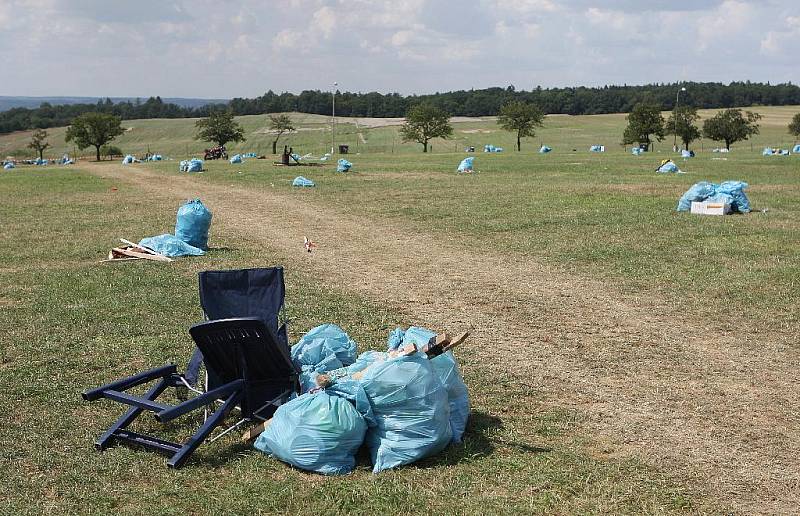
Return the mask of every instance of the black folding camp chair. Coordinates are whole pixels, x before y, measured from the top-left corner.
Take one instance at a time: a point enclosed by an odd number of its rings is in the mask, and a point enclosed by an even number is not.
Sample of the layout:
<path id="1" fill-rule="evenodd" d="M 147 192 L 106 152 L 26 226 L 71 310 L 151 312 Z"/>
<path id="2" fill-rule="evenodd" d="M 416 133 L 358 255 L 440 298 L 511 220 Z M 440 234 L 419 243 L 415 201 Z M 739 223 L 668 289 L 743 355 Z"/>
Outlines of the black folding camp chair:
<path id="1" fill-rule="evenodd" d="M 255 317 L 261 319 L 267 326 L 275 331 L 279 342 L 283 344 L 288 352 L 287 324 L 283 315 L 285 292 L 284 273 L 281 267 L 212 271 L 204 271 L 199 274 L 199 292 L 200 302 L 206 320 L 213 320 L 246 317 Z M 187 367 L 185 378 L 191 386 L 196 385 L 203 356 L 199 349 L 196 349 Z"/>
<path id="2" fill-rule="evenodd" d="M 174 365 L 160 367 L 83 392 L 83 398 L 88 401 L 106 398 L 131 406 L 96 442 L 98 450 L 105 450 L 114 440 L 138 445 L 169 455 L 168 466 L 176 468 L 181 467 L 190 456 L 211 434 L 234 408 L 240 408 L 242 420 L 214 438 L 218 438 L 246 421 L 263 421 L 271 417 L 281 400 L 287 399 L 297 384 L 297 372 L 292 364 L 286 347 L 279 339 L 273 329 L 258 318 L 253 317 L 210 321 L 198 324 L 190 328 L 189 332 L 202 354 L 209 378 L 207 391 L 176 405 L 165 404 L 157 401 L 158 396 L 169 387 L 183 388 L 186 379 L 178 374 Z M 154 412 L 156 420 L 165 423 L 198 409 L 212 407 L 218 401 L 222 402 L 205 421 L 195 434 L 182 444 L 166 441 L 157 437 L 132 431 L 126 428 L 144 411 Z M 158 381 L 142 397 L 126 393 L 127 389 L 153 381 Z"/>

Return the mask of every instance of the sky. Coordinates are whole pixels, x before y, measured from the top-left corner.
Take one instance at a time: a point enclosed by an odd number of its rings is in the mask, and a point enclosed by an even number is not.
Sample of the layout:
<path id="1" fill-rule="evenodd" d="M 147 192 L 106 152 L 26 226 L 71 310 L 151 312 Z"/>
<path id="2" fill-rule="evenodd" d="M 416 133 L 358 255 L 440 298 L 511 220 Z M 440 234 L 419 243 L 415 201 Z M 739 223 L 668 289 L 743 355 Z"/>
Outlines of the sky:
<path id="1" fill-rule="evenodd" d="M 268 90 L 298 92 L 308 89 L 331 90 L 335 81 L 341 91 L 420 93 L 513 85 L 518 89 L 586 85 L 668 83 L 680 81 L 717 81 L 800 82 L 800 0 L 653 0 L 387 0 L 0 0 L 0 62 L 3 68 L 0 95 L 37 96 L 96 96 L 233 98 L 259 96 Z"/>

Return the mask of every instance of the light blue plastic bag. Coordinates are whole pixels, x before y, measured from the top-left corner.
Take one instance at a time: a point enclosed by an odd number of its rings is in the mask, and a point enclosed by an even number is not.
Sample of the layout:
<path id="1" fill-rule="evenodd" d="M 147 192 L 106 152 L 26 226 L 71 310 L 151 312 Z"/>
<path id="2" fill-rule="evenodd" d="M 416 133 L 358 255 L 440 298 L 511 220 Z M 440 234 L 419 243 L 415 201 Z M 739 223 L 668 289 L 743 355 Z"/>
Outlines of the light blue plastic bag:
<path id="1" fill-rule="evenodd" d="M 642 150 L 640 147 L 634 147 L 630 150 L 632 154 L 637 156 L 641 155 L 643 151 Z"/>
<path id="2" fill-rule="evenodd" d="M 658 168 L 657 172 L 662 173 L 676 173 L 680 171 L 677 165 L 673 162 L 669 161 L 669 162 L 665 163 Z"/>
<path id="3" fill-rule="evenodd" d="M 198 172 L 202 171 L 203 165 L 203 160 L 194 158 L 190 160 L 182 160 L 180 163 L 180 171 L 185 172 Z"/>
<path id="4" fill-rule="evenodd" d="M 374 473 L 406 464 L 440 452 L 450 443 L 453 434 L 449 421 L 450 413 L 447 392 L 429 360 L 421 352 L 413 355 L 376 362 L 366 370 L 361 383 L 371 403 L 376 422 L 375 426 L 368 429 L 366 439 L 373 465 Z"/>
<path id="5" fill-rule="evenodd" d="M 695 184 L 686 191 L 681 197 L 678 202 L 677 211 L 690 211 L 692 201 L 693 202 L 702 202 L 715 193 L 715 185 L 707 181 L 703 181 Z"/>
<path id="6" fill-rule="evenodd" d="M 315 183 L 313 181 L 302 176 L 297 176 L 293 181 L 292 185 L 296 187 L 315 187 Z"/>
<path id="7" fill-rule="evenodd" d="M 356 344 L 339 326 L 332 324 L 324 324 L 314 328 L 304 335 L 291 349 L 291 358 L 293 363 L 300 371 L 301 390 L 305 392 L 316 387 L 316 377 L 321 373 L 330 371 L 351 365 L 356 360 Z"/>
<path id="8" fill-rule="evenodd" d="M 462 160 L 457 168 L 458 172 L 472 172 L 473 168 L 474 157 L 467 157 Z"/>
<path id="9" fill-rule="evenodd" d="M 239 154 L 237 154 L 232 157 L 229 160 L 231 164 L 238 164 L 243 162 L 242 156 Z"/>
<path id="10" fill-rule="evenodd" d="M 352 163 L 344 159 L 339 159 L 337 163 L 337 172 L 345 172 L 349 171 L 352 167 Z"/>
<path id="11" fill-rule="evenodd" d="M 794 146 L 791 152 L 794 153 L 800 153 L 800 144 L 798 144 Z"/>
<path id="12" fill-rule="evenodd" d="M 175 233 L 176 237 L 194 247 L 204 250 L 208 250 L 208 234 L 212 219 L 212 214 L 198 198 L 193 200 L 188 201 L 178 209 L 176 222 Z"/>
<path id="13" fill-rule="evenodd" d="M 553 149 L 546 145 L 542 145 L 539 150 L 540 151 L 538 152 L 543 154 L 548 153 L 552 151 L 552 150 Z"/>
<path id="14" fill-rule="evenodd" d="M 338 475 L 350 473 L 355 466 L 355 455 L 363 442 L 367 428 L 367 423 L 347 399 L 323 391 L 311 394 L 304 394 L 280 406 L 275 413 L 269 426 L 257 439 L 254 446 L 261 451 L 301 469 L 329 475 Z"/>
<path id="15" fill-rule="evenodd" d="M 123 164 L 129 164 L 133 163 L 137 161 L 132 155 L 127 155 L 123 158 L 122 163 Z"/>
<path id="16" fill-rule="evenodd" d="M 191 256 L 200 256 L 205 254 L 205 251 L 196 247 L 192 246 L 175 236 L 170 234 L 163 234 L 157 236 L 145 238 L 140 241 L 139 245 L 153 250 L 160 254 L 170 257 Z"/>
<path id="17" fill-rule="evenodd" d="M 8 162 L 2 167 L 6 170 L 14 169 L 15 167 L 14 163 L 10 162 Z"/>
<path id="18" fill-rule="evenodd" d="M 730 196 L 732 198 L 731 209 L 734 212 L 745 213 L 749 213 L 751 209 L 750 203 L 748 198 L 744 191 L 748 186 L 747 182 L 737 181 L 723 181 L 716 189 L 716 193 Z"/>

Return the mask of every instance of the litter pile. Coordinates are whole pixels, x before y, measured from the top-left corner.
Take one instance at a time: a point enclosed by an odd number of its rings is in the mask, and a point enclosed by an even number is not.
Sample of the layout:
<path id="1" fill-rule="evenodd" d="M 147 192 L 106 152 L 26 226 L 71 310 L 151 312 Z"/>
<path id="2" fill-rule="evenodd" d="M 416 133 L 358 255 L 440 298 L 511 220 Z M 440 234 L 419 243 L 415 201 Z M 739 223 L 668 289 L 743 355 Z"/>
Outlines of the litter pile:
<path id="1" fill-rule="evenodd" d="M 299 187 L 315 187 L 315 183 L 313 181 L 302 176 L 297 176 L 293 181 L 292 186 Z"/>
<path id="2" fill-rule="evenodd" d="M 187 202 L 178 209 L 176 220 L 175 235 L 165 234 L 142 239 L 138 244 L 121 239 L 128 246 L 113 248 L 109 254 L 107 261 L 114 261 L 124 259 L 147 259 L 159 261 L 171 261 L 172 257 L 204 255 L 208 247 L 208 234 L 212 218 L 212 214 L 198 198 Z"/>
<path id="3" fill-rule="evenodd" d="M 542 145 L 539 150 L 539 153 L 543 154 L 548 153 L 552 151 L 552 148 L 546 145 Z"/>
<path id="4" fill-rule="evenodd" d="M 16 168 L 14 163 L 10 161 L 4 163 L 3 168 L 6 170 L 8 170 Z"/>
<path id="5" fill-rule="evenodd" d="M 605 152 L 605 146 L 603 145 L 592 145 L 590 148 L 590 152 Z"/>
<path id="6" fill-rule="evenodd" d="M 691 158 L 695 157 L 695 155 L 694 151 L 683 149 L 685 150 L 681 150 L 681 157 L 684 158 Z"/>
<path id="7" fill-rule="evenodd" d="M 246 153 L 242 154 L 242 157 L 245 158 L 257 158 L 257 154 L 253 152 L 248 152 L 250 153 Z"/>
<path id="8" fill-rule="evenodd" d="M 486 153 L 490 153 L 495 152 L 495 153 L 499 152 L 503 152 L 503 148 L 501 147 L 497 147 L 493 145 L 489 144 L 488 144 L 484 146 L 484 152 Z"/>
<path id="9" fill-rule="evenodd" d="M 132 155 L 129 154 L 124 157 L 122 161 L 122 164 L 141 163 L 141 161 L 137 159 Z"/>
<path id="10" fill-rule="evenodd" d="M 310 330 L 291 350 L 291 360 L 300 371 L 302 394 L 278 408 L 271 420 L 244 435 L 250 438 L 262 431 L 255 443 L 256 448 L 296 467 L 325 474 L 347 474 L 355 467 L 355 455 L 363 444 L 367 445 L 375 473 L 410 463 L 442 451 L 450 442 L 461 442 L 469 413 L 468 393 L 451 350 L 466 339 L 467 332 L 453 339 L 445 334 L 438 335 L 424 328 L 412 327 L 405 331 L 398 328 L 389 335 L 387 352 L 367 351 L 356 357 L 357 344 L 337 325 L 325 324 Z"/>
<path id="11" fill-rule="evenodd" d="M 797 144 L 793 147 L 792 152 L 792 153 L 796 154 L 800 154 L 800 144 Z"/>
<path id="12" fill-rule="evenodd" d="M 762 154 L 764 156 L 775 156 L 779 155 L 782 156 L 786 156 L 790 155 L 790 151 L 788 149 L 770 148 L 768 147 L 763 149 Z"/>
<path id="13" fill-rule="evenodd" d="M 462 160 L 456 170 L 460 173 L 473 173 L 473 167 L 474 157 L 467 157 Z"/>
<path id="14" fill-rule="evenodd" d="M 637 156 L 642 154 L 644 152 L 642 148 L 640 147 L 634 147 L 630 150 L 632 154 Z"/>
<path id="15" fill-rule="evenodd" d="M 680 170 L 678 166 L 670 159 L 666 159 L 661 161 L 660 165 L 656 168 L 656 172 L 661 173 L 674 173 L 683 174 L 684 172 Z"/>
<path id="16" fill-rule="evenodd" d="M 237 154 L 230 158 L 229 162 L 232 164 L 239 164 L 243 162 L 243 158 L 241 154 Z"/>
<path id="17" fill-rule="evenodd" d="M 337 172 L 345 172 L 349 171 L 352 167 L 352 163 L 347 160 L 343 159 L 339 159 L 337 163 Z"/>
<path id="18" fill-rule="evenodd" d="M 715 148 L 711 151 L 714 153 L 728 153 L 730 152 L 729 149 L 725 148 Z"/>
<path id="19" fill-rule="evenodd" d="M 197 158 L 193 158 L 190 160 L 181 160 L 179 167 L 179 171 L 184 172 L 201 172 L 203 169 L 203 160 Z"/>
<path id="20" fill-rule="evenodd" d="M 149 156 L 146 158 L 146 161 L 162 161 L 163 158 L 162 155 L 158 154 L 154 154 Z"/>
<path id="21" fill-rule="evenodd" d="M 744 191 L 748 186 L 747 182 L 738 181 L 726 181 L 719 184 L 703 181 L 695 184 L 681 196 L 677 207 L 677 211 L 690 211 L 692 207 L 692 202 L 701 202 L 718 203 L 724 205 L 728 205 L 731 213 L 749 213 L 751 209 L 750 203 L 748 198 Z"/>

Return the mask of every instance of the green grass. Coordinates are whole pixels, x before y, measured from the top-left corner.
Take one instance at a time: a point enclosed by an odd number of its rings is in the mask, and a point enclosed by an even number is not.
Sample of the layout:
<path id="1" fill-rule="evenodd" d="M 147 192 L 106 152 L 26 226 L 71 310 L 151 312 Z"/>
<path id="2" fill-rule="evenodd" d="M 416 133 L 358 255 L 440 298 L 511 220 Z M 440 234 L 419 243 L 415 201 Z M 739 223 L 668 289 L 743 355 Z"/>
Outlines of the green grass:
<path id="1" fill-rule="evenodd" d="M 198 270 L 273 265 L 287 258 L 216 233 L 214 245 L 221 249 L 204 257 L 165 264 L 135 262 L 102 265 L 97 262 L 120 235 L 156 234 L 169 229 L 174 208 L 130 189 L 111 190 L 111 183 L 71 168 L 17 169 L 0 177 L 0 234 L 4 246 L 0 258 L 0 331 L 4 337 L 0 362 L 0 388 L 6 401 L 0 433 L 0 467 L 5 472 L 0 494 L 0 512 L 12 514 L 71 513 L 174 514 L 212 512 L 251 513 L 388 513 L 437 511 L 444 513 L 656 513 L 701 510 L 707 505 L 697 492 L 635 460 L 610 458 L 580 431 L 580 415 L 566 409 L 542 406 L 540 394 L 466 355 L 462 367 L 471 392 L 473 411 L 464 444 L 409 467 L 373 476 L 363 456 L 354 474 L 333 479 L 302 473 L 226 438 L 201 449 L 188 467 L 177 471 L 168 470 L 159 456 L 120 446 L 98 454 L 91 443 L 120 412 L 111 403 L 82 403 L 79 394 L 83 389 L 167 361 L 184 362 L 193 347 L 185 329 L 201 318 L 195 282 Z M 364 349 L 381 347 L 390 328 L 412 322 L 368 301 L 327 287 L 293 267 L 286 277 L 293 338 L 317 323 L 333 321 L 345 327 Z M 176 424 L 168 431 L 185 436 L 188 426 Z M 143 428 L 154 429 L 156 424 L 144 421 Z"/>

